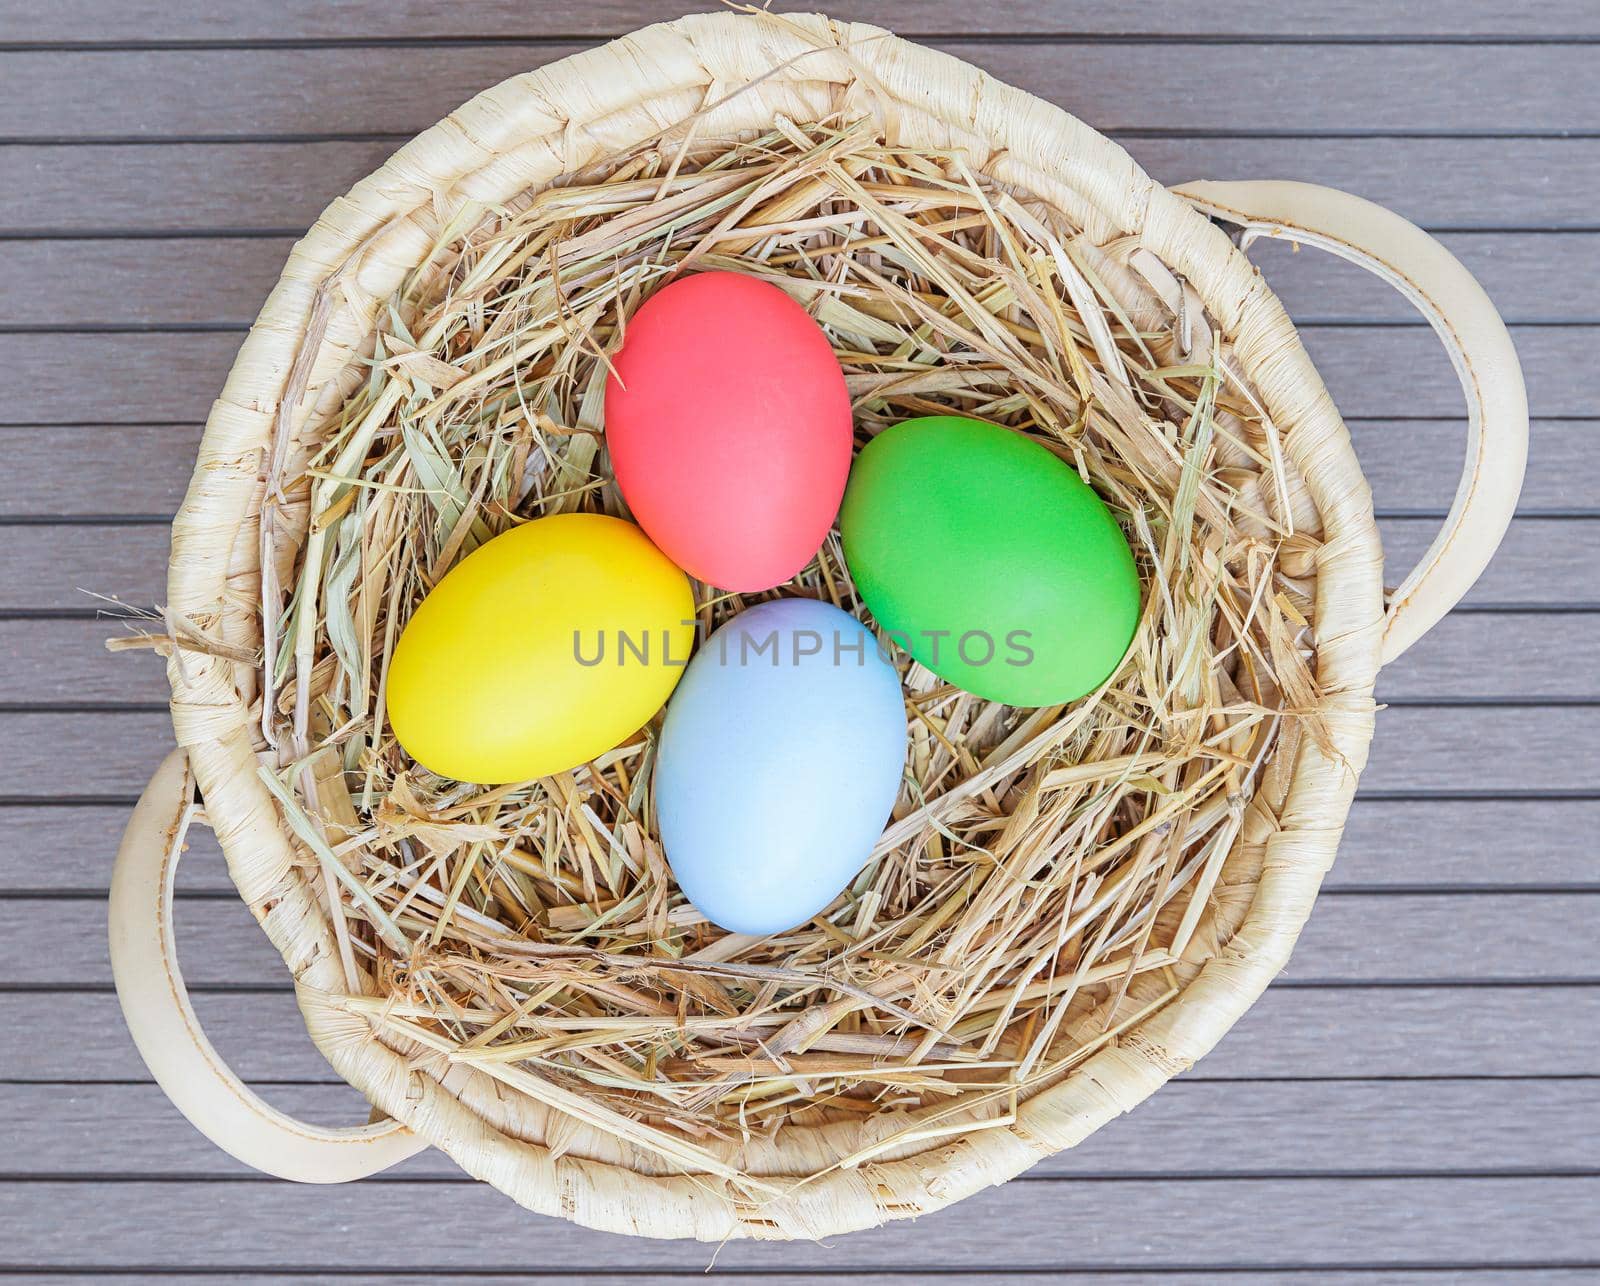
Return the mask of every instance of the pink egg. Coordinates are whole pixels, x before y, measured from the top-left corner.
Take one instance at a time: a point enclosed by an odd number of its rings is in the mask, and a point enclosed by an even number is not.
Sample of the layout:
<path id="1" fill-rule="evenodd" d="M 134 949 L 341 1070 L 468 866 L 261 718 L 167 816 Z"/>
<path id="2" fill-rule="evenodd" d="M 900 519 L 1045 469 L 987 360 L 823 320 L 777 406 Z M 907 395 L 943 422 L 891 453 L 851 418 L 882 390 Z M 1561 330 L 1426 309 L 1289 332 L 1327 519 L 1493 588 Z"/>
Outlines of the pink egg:
<path id="1" fill-rule="evenodd" d="M 791 578 L 813 558 L 838 512 L 852 454 L 852 412 L 843 374 L 825 335 L 804 309 L 776 287 L 749 276 L 721 271 L 691 275 L 662 288 L 630 317 L 605 395 L 606 438 L 619 487 L 636 520 L 661 550 L 688 573 L 720 589 L 747 593 L 767 589 Z"/>

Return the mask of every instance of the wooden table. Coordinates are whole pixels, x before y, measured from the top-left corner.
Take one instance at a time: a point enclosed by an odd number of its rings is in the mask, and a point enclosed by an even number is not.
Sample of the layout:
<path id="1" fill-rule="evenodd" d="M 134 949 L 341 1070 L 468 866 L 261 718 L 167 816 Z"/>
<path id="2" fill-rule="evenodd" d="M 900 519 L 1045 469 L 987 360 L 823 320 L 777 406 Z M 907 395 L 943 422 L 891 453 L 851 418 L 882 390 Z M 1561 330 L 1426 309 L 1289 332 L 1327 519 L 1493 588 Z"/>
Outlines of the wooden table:
<path id="1" fill-rule="evenodd" d="M 1600 343 L 1600 7 L 1591 0 L 1216 0 L 1116 4 L 891 0 L 838 7 L 926 39 L 1064 106 L 1118 137 L 1159 179 L 1282 177 L 1330 182 L 1387 203 L 1437 233 L 1481 278 L 1513 325 L 1536 419 L 1523 505 L 1500 554 L 1466 604 L 1382 678 L 1379 734 L 1339 861 L 1289 971 L 1211 1057 L 1132 1115 L 1012 1184 L 920 1221 L 816 1245 L 729 1245 L 716 1260 L 725 1277 L 946 1281 L 1053 1275 L 1107 1281 L 1580 1282 L 1600 1268 L 1600 865 L 1600 736 L 1600 431 L 1594 358 Z M 0 1118 L 0 1272 L 60 1278 L 107 1272 L 155 1281 L 180 1270 L 221 1279 L 527 1273 L 596 1283 L 699 1273 L 710 1247 L 624 1240 L 532 1216 L 428 1155 L 381 1179 L 337 1189 L 299 1188 L 246 1173 L 187 1126 L 152 1085 L 123 1031 L 106 961 L 103 900 L 114 844 L 132 800 L 171 741 L 160 665 L 104 653 L 98 594 L 141 605 L 161 599 L 168 529 L 210 401 L 295 234 L 395 147 L 483 86 L 675 10 L 682 1 L 294 0 L 9 0 L 0 7 L 0 653 L 0 823 Z M 1347 415 L 1376 494 L 1393 582 L 1430 540 L 1453 494 L 1463 439 L 1460 399 L 1441 349 L 1400 300 L 1349 266 L 1275 245 L 1259 252 Z M 280 965 L 234 896 L 216 850 L 200 843 L 180 889 L 186 969 L 219 1047 L 276 1102 L 319 1121 L 352 1120 L 362 1109 L 305 1039 Z"/>

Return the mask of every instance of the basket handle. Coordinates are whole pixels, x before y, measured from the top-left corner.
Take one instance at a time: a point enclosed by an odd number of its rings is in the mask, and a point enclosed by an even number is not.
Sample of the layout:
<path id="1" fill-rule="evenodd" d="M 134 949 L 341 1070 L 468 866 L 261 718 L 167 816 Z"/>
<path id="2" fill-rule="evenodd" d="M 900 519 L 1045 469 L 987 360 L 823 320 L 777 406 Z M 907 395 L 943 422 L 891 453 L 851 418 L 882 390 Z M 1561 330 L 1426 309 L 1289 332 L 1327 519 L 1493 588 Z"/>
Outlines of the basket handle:
<path id="1" fill-rule="evenodd" d="M 220 1148 L 254 1168 L 282 1178 L 311 1183 L 343 1182 L 379 1172 L 425 1148 L 427 1143 L 393 1119 L 342 1129 L 309 1125 L 289 1117 L 261 1099 L 227 1067 L 208 1040 L 191 1005 L 176 958 L 172 916 L 174 878 L 194 809 L 194 785 L 184 749 L 168 754 L 138 801 L 125 831 L 114 866 L 109 901 L 110 954 L 116 990 L 134 1042 L 158 1084 L 187 1119 Z"/>
<path id="2" fill-rule="evenodd" d="M 1468 400 L 1468 438 L 1464 473 L 1444 526 L 1421 560 L 1389 598 L 1381 655 L 1382 663 L 1393 661 L 1452 609 L 1478 578 L 1498 546 L 1512 518 L 1522 482 L 1528 446 L 1528 407 L 1521 369 L 1508 332 L 1491 300 L 1473 277 L 1438 241 L 1390 210 L 1353 195 L 1319 185 L 1286 181 L 1195 182 L 1172 189 L 1205 213 L 1256 235 L 1281 236 L 1326 250 L 1372 271 L 1402 293 L 1420 310 L 1445 345 Z"/>

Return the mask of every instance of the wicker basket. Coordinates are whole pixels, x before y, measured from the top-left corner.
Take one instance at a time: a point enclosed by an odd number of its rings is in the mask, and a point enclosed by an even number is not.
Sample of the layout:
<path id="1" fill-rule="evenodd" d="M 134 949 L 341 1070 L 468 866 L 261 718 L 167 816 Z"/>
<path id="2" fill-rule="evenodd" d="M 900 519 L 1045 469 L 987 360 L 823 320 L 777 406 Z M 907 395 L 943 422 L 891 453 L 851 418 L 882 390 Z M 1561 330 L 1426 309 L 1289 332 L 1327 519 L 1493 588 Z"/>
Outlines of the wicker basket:
<path id="1" fill-rule="evenodd" d="M 111 895 L 112 954 L 118 991 L 137 1044 L 162 1087 L 192 1122 L 228 1151 L 265 1171 L 302 1181 L 335 1182 L 371 1174 L 431 1144 L 531 1209 L 608 1230 L 658 1237 L 821 1237 L 939 1208 L 1078 1142 L 1207 1053 L 1285 964 L 1336 848 L 1372 731 L 1375 673 L 1447 612 L 1480 573 L 1511 519 L 1526 451 L 1526 399 L 1511 342 L 1485 294 L 1436 242 L 1389 212 L 1328 189 L 1289 183 L 1196 183 L 1171 192 L 1153 183 L 1120 148 L 1077 120 L 958 61 L 856 23 L 720 14 L 655 26 L 490 89 L 414 141 L 327 211 L 297 248 L 241 352 L 207 425 L 196 470 L 172 531 L 169 610 L 220 646 L 187 651 L 170 665 L 177 743 L 136 809 L 119 855 Z M 260 644 L 259 620 L 247 607 L 261 570 L 264 456 L 311 421 L 372 322 L 377 303 L 429 249 L 409 211 L 446 214 L 460 201 L 501 202 L 688 121 L 729 134 L 766 127 L 777 116 L 813 121 L 843 108 L 909 147 L 962 148 L 991 178 L 1066 210 L 1093 242 L 1132 237 L 1197 292 L 1276 424 L 1319 517 L 1324 539 L 1315 571 L 1316 673 L 1330 745 L 1301 740 L 1269 811 L 1256 811 L 1241 840 L 1265 851 L 1252 899 L 1226 946 L 1199 970 L 1177 998 L 1020 1105 L 1008 1128 L 948 1131 L 844 1169 L 822 1165 L 840 1141 L 802 1133 L 743 1162 L 766 1176 L 818 1176 L 758 1203 L 723 1179 L 566 1129 L 553 1147 L 547 1129 L 559 1102 L 508 1108 L 498 1087 L 468 1067 L 434 1073 L 330 998 L 344 987 L 326 911 L 296 865 L 295 838 L 257 772 L 260 730 L 250 713 L 255 671 L 237 659 Z M 1471 408 L 1466 474 L 1442 535 L 1386 605 L 1370 498 L 1346 431 L 1281 306 L 1219 223 L 1317 245 L 1378 272 L 1422 309 L 1451 353 Z M 172 947 L 171 884 L 198 788 L 240 893 L 290 966 L 309 1031 L 334 1068 L 385 1114 L 379 1123 L 346 1131 L 311 1127 L 282 1116 L 241 1085 L 206 1042 L 187 1000 Z M 319 291 L 337 268 L 360 289 Z"/>

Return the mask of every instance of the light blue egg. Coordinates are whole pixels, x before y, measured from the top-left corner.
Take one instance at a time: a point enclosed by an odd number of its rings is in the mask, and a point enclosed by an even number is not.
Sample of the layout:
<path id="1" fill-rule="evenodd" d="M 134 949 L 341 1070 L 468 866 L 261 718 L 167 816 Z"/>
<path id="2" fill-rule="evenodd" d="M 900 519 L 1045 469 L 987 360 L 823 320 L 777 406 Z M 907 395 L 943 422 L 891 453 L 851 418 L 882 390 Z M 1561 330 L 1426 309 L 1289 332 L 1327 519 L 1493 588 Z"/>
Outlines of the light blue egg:
<path id="1" fill-rule="evenodd" d="M 691 661 L 668 706 L 655 773 L 655 800 L 660 837 L 672 872 L 689 900 L 713 922 L 732 931 L 757 935 L 781 932 L 804 922 L 830 904 L 866 862 L 888 819 L 901 783 L 908 731 L 899 679 L 870 632 L 855 618 L 827 603 L 797 598 L 767 602 L 746 610 L 711 634 Z"/>

